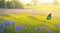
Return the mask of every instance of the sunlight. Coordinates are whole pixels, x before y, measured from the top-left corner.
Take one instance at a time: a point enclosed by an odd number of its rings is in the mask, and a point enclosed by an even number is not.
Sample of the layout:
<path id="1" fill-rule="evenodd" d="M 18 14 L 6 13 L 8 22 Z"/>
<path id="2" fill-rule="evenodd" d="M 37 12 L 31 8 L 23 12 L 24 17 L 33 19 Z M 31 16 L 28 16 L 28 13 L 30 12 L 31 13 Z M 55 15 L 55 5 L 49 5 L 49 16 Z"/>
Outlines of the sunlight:
<path id="1" fill-rule="evenodd" d="M 38 0 L 38 3 L 41 4 L 46 4 L 44 3 L 53 4 L 54 2 L 54 0 Z"/>
<path id="2" fill-rule="evenodd" d="M 25 4 L 30 3 L 31 3 L 31 0 L 18 0 L 21 1 L 25 6 Z"/>
<path id="3" fill-rule="evenodd" d="M 10 0 L 5 0 L 8 1 L 12 1 Z"/>
<path id="4" fill-rule="evenodd" d="M 60 4 L 60 0 L 57 0 L 59 4 Z"/>
<path id="5" fill-rule="evenodd" d="M 38 0 L 38 4 L 46 4 L 44 3 L 53 4 L 54 2 L 54 0 Z M 18 0 L 21 1 L 23 4 L 32 3 L 31 1 L 33 0 Z"/>

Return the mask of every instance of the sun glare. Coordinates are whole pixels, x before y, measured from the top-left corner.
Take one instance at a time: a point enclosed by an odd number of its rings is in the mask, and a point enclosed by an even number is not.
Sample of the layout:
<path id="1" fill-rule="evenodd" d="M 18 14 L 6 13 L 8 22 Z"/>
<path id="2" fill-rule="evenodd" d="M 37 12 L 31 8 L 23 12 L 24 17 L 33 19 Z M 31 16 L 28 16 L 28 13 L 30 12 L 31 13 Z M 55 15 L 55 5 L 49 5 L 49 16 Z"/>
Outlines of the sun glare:
<path id="1" fill-rule="evenodd" d="M 60 0 L 58 0 L 58 3 L 60 3 Z"/>
<path id="2" fill-rule="evenodd" d="M 49 4 L 53 4 L 54 2 L 54 0 L 38 0 L 38 3 L 43 4 L 48 3 Z"/>
<path id="3" fill-rule="evenodd" d="M 54 2 L 54 0 L 38 0 L 38 4 L 46 4 L 44 3 L 53 4 Z M 24 4 L 31 3 L 32 0 L 18 0 L 20 1 Z"/>
<path id="4" fill-rule="evenodd" d="M 53 4 L 55 0 L 38 0 L 38 4 Z M 32 3 L 34 2 L 30 2 L 33 0 L 18 0 L 25 5 L 28 3 L 34 4 Z M 60 5 L 60 0 L 58 0 L 57 1 Z M 8 1 L 12 1 L 10 0 L 5 0 Z"/>
<path id="5" fill-rule="evenodd" d="M 5 0 L 8 1 L 12 1 L 10 0 Z"/>
<path id="6" fill-rule="evenodd" d="M 20 1 L 24 4 L 30 3 L 32 1 L 30 0 L 18 0 Z"/>

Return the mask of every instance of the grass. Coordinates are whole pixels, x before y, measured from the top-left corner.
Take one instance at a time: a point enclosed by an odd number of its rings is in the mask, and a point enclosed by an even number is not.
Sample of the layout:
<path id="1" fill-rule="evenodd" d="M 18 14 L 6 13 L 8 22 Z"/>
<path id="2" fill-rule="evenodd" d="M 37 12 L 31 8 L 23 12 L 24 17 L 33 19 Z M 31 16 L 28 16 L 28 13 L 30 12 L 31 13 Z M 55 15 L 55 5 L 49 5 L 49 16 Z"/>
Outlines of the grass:
<path id="1" fill-rule="evenodd" d="M 51 11 L 55 12 L 56 11 L 60 11 L 59 7 L 60 9 L 60 5 L 38 5 L 40 6 L 36 5 L 38 6 L 25 6 L 25 8 L 30 9 L 37 9 L 39 12 L 39 10 L 42 11 L 46 11 L 44 12 L 49 11 L 50 12 Z"/>
<path id="2" fill-rule="evenodd" d="M 40 14 L 32 15 L 34 14 L 31 15 L 26 13 L 24 14 L 7 14 L 3 16 L 0 16 L 0 24 L 1 24 L 8 20 L 15 22 L 16 22 L 16 26 L 20 26 L 18 25 L 23 26 L 24 26 L 24 29 L 19 32 L 17 32 L 18 33 L 48 33 L 48 30 L 51 30 L 52 32 L 53 33 L 60 33 L 60 21 L 59 23 L 60 20 L 57 18 L 52 18 L 51 20 L 47 20 L 46 17 L 48 16 Z M 11 31 L 9 31 L 6 29 L 4 30 L 9 32 L 4 32 L 6 33 L 17 33 L 13 30 Z M 55 28 L 54 26 L 55 24 L 59 24 L 58 28 Z M 42 30 L 43 27 L 44 28 L 46 29 L 44 30 Z M 40 30 L 37 29 L 39 26 Z M 26 26 L 26 24 L 27 24 L 27 25 Z M 45 27 L 46 27 L 47 28 L 45 28 Z M 10 28 L 9 27 L 9 29 L 10 29 Z"/>

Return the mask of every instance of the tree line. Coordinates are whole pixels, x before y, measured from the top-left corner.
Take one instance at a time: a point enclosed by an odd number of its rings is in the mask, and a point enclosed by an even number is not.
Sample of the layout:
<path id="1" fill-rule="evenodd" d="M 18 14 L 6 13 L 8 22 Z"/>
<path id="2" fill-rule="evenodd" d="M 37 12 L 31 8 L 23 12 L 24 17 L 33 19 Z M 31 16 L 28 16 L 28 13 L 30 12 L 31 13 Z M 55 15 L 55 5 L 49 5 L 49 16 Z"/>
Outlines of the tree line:
<path id="1" fill-rule="evenodd" d="M 21 2 L 17 0 L 13 0 L 9 1 L 9 0 L 8 1 L 4 0 L 0 0 L 0 8 L 5 8 L 12 9 L 10 8 L 15 9 L 19 9 L 24 8 L 24 6 Z"/>

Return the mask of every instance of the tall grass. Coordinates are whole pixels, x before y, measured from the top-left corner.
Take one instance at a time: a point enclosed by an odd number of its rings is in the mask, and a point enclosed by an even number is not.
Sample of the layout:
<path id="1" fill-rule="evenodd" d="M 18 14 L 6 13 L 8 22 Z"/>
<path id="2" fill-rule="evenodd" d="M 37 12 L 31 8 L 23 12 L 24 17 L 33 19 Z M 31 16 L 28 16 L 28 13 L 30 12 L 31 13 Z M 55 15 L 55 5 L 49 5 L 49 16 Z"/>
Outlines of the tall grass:
<path id="1" fill-rule="evenodd" d="M 0 16 L 0 33 L 60 33 L 60 26 L 59 22 L 60 24 L 59 19 L 55 18 L 50 19 L 52 20 L 47 20 L 45 15 L 38 15 L 32 16 L 24 14 L 20 15 L 22 14 L 17 15 L 15 14 L 7 14 L 9 15 Z"/>

